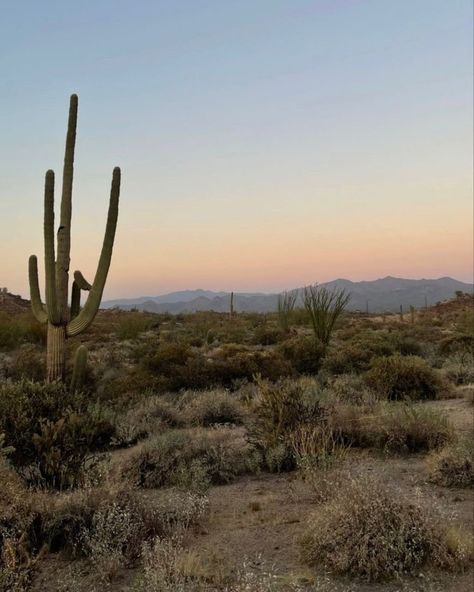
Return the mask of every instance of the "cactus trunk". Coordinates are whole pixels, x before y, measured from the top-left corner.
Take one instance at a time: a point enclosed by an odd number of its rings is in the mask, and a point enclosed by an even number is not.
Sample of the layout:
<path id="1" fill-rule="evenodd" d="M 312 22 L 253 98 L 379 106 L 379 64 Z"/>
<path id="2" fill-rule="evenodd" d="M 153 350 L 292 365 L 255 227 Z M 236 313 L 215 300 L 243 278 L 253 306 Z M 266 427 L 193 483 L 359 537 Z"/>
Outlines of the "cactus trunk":
<path id="1" fill-rule="evenodd" d="M 48 322 L 47 345 L 47 381 L 50 382 L 61 380 L 63 380 L 65 372 L 66 346 L 66 329 L 65 325 L 54 325 Z"/>

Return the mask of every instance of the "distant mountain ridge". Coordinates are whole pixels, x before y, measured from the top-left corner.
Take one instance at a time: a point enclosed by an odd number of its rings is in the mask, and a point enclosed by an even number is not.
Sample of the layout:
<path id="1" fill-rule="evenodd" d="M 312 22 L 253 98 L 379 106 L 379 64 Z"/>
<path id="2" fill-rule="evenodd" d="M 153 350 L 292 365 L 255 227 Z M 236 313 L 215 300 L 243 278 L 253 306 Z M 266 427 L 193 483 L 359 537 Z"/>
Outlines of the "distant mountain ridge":
<path id="1" fill-rule="evenodd" d="M 373 312 L 398 311 L 401 304 L 406 310 L 410 306 L 418 308 L 454 297 L 456 291 L 473 293 L 473 285 L 448 277 L 415 280 L 388 276 L 377 280 L 354 282 L 343 278 L 320 284 L 328 289 L 343 288 L 352 295 L 347 309 Z M 202 311 L 228 312 L 230 308 L 230 293 L 199 289 L 180 291 L 153 297 L 145 297 L 109 300 L 102 303 L 102 308 L 120 308 L 125 310 L 136 309 L 159 313 L 167 312 L 173 314 Z M 272 312 L 277 309 L 278 293 L 234 293 L 234 309 L 238 312 Z M 301 300 L 302 288 L 295 288 Z"/>

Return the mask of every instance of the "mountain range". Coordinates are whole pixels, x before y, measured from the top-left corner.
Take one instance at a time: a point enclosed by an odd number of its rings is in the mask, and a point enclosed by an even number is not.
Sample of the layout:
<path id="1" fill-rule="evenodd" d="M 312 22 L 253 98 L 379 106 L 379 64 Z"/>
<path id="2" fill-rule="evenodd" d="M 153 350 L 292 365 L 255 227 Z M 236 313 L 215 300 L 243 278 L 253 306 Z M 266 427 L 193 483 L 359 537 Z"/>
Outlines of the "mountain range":
<path id="1" fill-rule="evenodd" d="M 377 280 L 354 282 L 343 278 L 320 284 L 330 290 L 337 288 L 346 290 L 352 295 L 347 309 L 352 310 L 368 311 L 374 313 L 398 311 L 402 305 L 406 311 L 411 305 L 418 309 L 453 297 L 456 291 L 472 293 L 473 285 L 447 277 L 436 279 L 405 279 L 388 276 Z M 173 314 L 203 311 L 228 312 L 230 308 L 230 293 L 198 289 L 174 292 L 157 296 L 110 300 L 102 303 L 102 308 L 118 308 L 126 310 L 135 309 L 159 313 L 169 312 Z M 234 309 L 238 312 L 271 312 L 277 309 L 278 293 L 234 293 Z M 301 305 L 303 288 L 295 288 L 299 300 Z"/>

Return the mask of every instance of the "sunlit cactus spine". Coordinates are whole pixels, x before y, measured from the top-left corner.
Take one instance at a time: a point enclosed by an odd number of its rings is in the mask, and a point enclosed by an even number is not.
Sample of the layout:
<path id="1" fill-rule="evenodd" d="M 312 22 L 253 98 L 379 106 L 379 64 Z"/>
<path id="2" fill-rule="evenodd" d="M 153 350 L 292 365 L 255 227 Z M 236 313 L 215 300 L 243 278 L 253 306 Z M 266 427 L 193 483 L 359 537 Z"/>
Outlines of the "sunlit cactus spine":
<path id="1" fill-rule="evenodd" d="M 77 119 L 78 99 L 77 95 L 71 95 L 64 161 L 60 221 L 57 233 L 57 248 L 55 244 L 54 227 L 54 198 L 55 178 L 53 170 L 48 170 L 45 177 L 44 200 L 44 244 L 45 266 L 45 304 L 42 303 L 39 287 L 37 257 L 33 254 L 29 260 L 29 279 L 32 311 L 39 322 L 47 324 L 47 381 L 63 380 L 65 374 L 66 338 L 77 335 L 86 329 L 94 319 L 100 304 L 111 260 L 118 215 L 121 172 L 117 166 L 113 172 L 107 221 L 103 244 L 96 273 L 92 285 L 87 282 L 80 271 L 74 272 L 70 306 L 68 301 L 71 228 L 73 172 Z M 84 308 L 80 307 L 81 289 L 89 292 Z"/>

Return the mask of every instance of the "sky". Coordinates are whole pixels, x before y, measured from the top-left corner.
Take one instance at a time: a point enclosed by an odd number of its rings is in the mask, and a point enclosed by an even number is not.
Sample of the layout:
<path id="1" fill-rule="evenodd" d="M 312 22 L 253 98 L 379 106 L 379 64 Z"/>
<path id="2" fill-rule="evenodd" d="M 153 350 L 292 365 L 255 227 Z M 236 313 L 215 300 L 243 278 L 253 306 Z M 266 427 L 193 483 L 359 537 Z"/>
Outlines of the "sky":
<path id="1" fill-rule="evenodd" d="M 14 293 L 28 295 L 27 258 L 38 253 L 42 273 L 43 178 L 50 167 L 61 177 L 69 94 L 80 95 L 73 200 L 71 270 L 79 269 L 92 280 L 104 233 L 112 168 L 122 167 L 121 204 L 113 258 L 104 297 L 152 295 L 188 288 L 243 291 L 276 291 L 342 277 L 356 281 L 389 275 L 412 278 L 449 276 L 471 282 L 473 266 L 473 172 L 472 1 L 466 0 L 88 0 L 3 2 L 0 24 L 0 283 Z"/>

